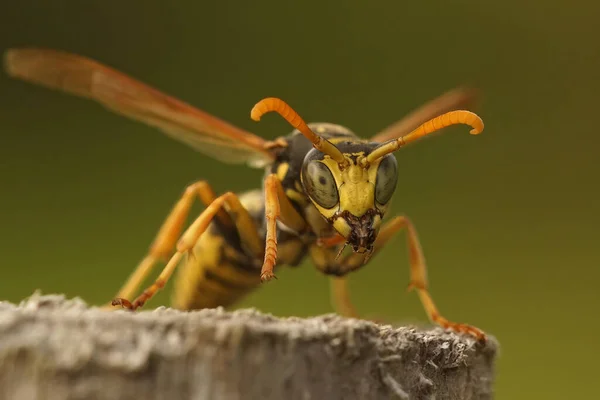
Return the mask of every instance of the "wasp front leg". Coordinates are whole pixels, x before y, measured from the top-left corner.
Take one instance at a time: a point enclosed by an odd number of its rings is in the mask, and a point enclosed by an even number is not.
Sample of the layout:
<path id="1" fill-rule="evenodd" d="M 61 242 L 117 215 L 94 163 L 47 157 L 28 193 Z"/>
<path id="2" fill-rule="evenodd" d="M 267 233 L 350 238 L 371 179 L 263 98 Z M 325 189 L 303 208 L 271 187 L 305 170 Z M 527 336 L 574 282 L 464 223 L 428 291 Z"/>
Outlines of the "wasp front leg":
<path id="1" fill-rule="evenodd" d="M 285 194 L 282 184 L 276 174 L 271 174 L 266 177 L 264 185 L 265 198 L 266 237 L 264 262 L 261 271 L 261 281 L 265 282 L 277 277 L 272 273 L 277 261 L 277 220 L 281 220 L 281 222 L 297 232 L 303 231 L 306 227 L 306 223 L 299 213 L 295 209 Z"/>
<path id="2" fill-rule="evenodd" d="M 383 226 L 374 244 L 374 255 L 398 232 L 405 227 L 407 231 L 407 242 L 409 250 L 410 274 L 409 290 L 416 289 L 429 319 L 433 322 L 447 329 L 469 334 L 480 340 L 485 340 L 485 335 L 480 329 L 466 324 L 452 322 L 441 315 L 429 293 L 425 260 L 420 242 L 415 227 L 407 216 L 397 216 Z M 365 255 L 353 253 L 348 255 L 329 268 L 335 268 L 340 277 L 334 277 L 332 284 L 333 303 L 338 310 L 350 312 L 350 317 L 356 317 L 356 312 L 350 301 L 345 274 L 361 267 L 364 261 Z"/>
<path id="3" fill-rule="evenodd" d="M 416 289 L 427 314 L 430 320 L 446 329 L 450 329 L 458 332 L 470 334 L 479 340 L 485 341 L 486 337 L 482 330 L 467 324 L 454 322 L 450 321 L 441 315 L 434 302 L 429 292 L 425 259 L 423 253 L 421 245 L 415 227 L 407 217 L 401 216 L 396 218 L 395 222 L 397 226 L 397 231 L 406 226 L 407 232 L 407 239 L 409 252 L 410 270 L 410 283 L 407 290 Z"/>

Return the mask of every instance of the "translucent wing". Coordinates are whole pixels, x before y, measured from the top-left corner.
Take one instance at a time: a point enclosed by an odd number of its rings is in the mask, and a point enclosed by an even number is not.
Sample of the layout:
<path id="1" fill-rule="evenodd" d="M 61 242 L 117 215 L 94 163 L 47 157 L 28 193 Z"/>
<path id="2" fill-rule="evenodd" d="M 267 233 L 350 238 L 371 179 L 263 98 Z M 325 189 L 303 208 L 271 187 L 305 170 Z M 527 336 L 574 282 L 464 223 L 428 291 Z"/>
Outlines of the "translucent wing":
<path id="1" fill-rule="evenodd" d="M 232 125 L 216 117 L 161 92 L 114 69 L 84 57 L 55 50 L 47 49 L 26 48 L 8 50 L 5 55 L 5 69 L 10 76 L 89 99 L 97 101 L 112 111 L 157 128 L 173 138 L 185 143 L 197 150 L 218 160 L 229 163 L 247 163 L 252 166 L 261 167 L 273 161 L 274 156 L 266 147 L 269 142 L 260 137 Z"/>
<path id="2" fill-rule="evenodd" d="M 445 93 L 415 110 L 407 116 L 386 128 L 371 138 L 372 141 L 381 143 L 404 136 L 420 125 L 433 118 L 447 112 L 463 108 L 468 108 L 474 104 L 477 98 L 477 93 L 474 89 L 458 87 Z"/>

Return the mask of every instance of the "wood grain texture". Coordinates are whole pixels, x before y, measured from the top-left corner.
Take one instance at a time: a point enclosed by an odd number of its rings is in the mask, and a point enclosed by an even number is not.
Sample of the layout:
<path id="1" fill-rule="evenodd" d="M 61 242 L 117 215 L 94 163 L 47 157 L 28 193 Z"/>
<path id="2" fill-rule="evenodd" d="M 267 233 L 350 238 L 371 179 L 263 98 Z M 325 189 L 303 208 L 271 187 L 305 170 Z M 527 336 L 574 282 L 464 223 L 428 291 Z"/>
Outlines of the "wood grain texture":
<path id="1" fill-rule="evenodd" d="M 57 295 L 44 296 L 36 294 L 18 305 L 0 302 L 0 399 L 145 399 L 400 399 L 493 399 L 494 362 L 498 346 L 493 338 L 485 345 L 476 344 L 473 339 L 436 329 L 426 331 L 408 327 L 395 327 L 328 315 L 311 318 L 278 318 L 251 310 L 228 312 L 218 308 L 186 313 L 164 308 L 136 313 L 121 311 L 109 312 L 89 307 L 78 299 L 69 300 Z"/>

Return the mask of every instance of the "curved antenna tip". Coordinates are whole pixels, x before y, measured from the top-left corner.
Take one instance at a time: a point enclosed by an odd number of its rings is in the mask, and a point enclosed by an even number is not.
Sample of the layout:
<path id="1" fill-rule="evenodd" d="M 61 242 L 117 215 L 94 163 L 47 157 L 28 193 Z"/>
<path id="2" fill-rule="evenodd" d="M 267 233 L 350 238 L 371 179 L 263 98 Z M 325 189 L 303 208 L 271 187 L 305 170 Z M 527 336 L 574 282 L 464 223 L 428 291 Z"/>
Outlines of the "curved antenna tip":
<path id="1" fill-rule="evenodd" d="M 262 114 L 259 110 L 258 111 L 256 106 L 254 107 L 253 107 L 250 113 L 250 116 L 252 120 L 256 121 L 260 121 Z"/>
<path id="2" fill-rule="evenodd" d="M 16 50 L 11 48 L 6 50 L 3 55 L 2 60 L 2 65 L 4 70 L 9 76 L 14 77 L 16 74 L 15 62 L 18 55 Z"/>
<path id="3" fill-rule="evenodd" d="M 484 128 L 484 125 L 482 120 L 478 117 L 476 121 L 474 122 L 475 124 L 475 126 L 471 126 L 474 128 L 472 129 L 471 129 L 469 133 L 472 135 L 477 135 L 483 132 Z"/>

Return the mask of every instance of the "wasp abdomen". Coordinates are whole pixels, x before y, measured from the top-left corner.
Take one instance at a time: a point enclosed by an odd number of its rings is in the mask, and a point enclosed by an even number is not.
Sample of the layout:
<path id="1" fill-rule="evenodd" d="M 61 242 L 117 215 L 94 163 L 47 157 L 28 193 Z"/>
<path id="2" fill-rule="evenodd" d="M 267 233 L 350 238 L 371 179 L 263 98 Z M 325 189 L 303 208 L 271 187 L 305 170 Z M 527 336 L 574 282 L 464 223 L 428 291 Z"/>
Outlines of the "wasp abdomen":
<path id="1" fill-rule="evenodd" d="M 212 308 L 220 306 L 227 307 L 237 302 L 260 285 L 260 272 L 263 261 L 263 254 L 253 254 L 249 247 L 244 245 L 244 237 L 255 234 L 263 243 L 265 239 L 264 219 L 265 221 L 264 198 L 261 189 L 240 194 L 239 198 L 245 210 L 252 218 L 256 225 L 254 232 L 241 232 L 234 227 L 226 228 L 215 219 L 197 242 L 192 253 L 183 261 L 176 278 L 172 298 L 173 307 L 187 310 L 191 309 Z M 298 236 L 290 232 L 280 231 L 278 237 L 279 246 L 278 266 L 284 264 L 294 266 L 301 262 L 306 253 L 306 246 Z M 228 213 L 234 222 L 240 216 L 234 213 Z"/>

